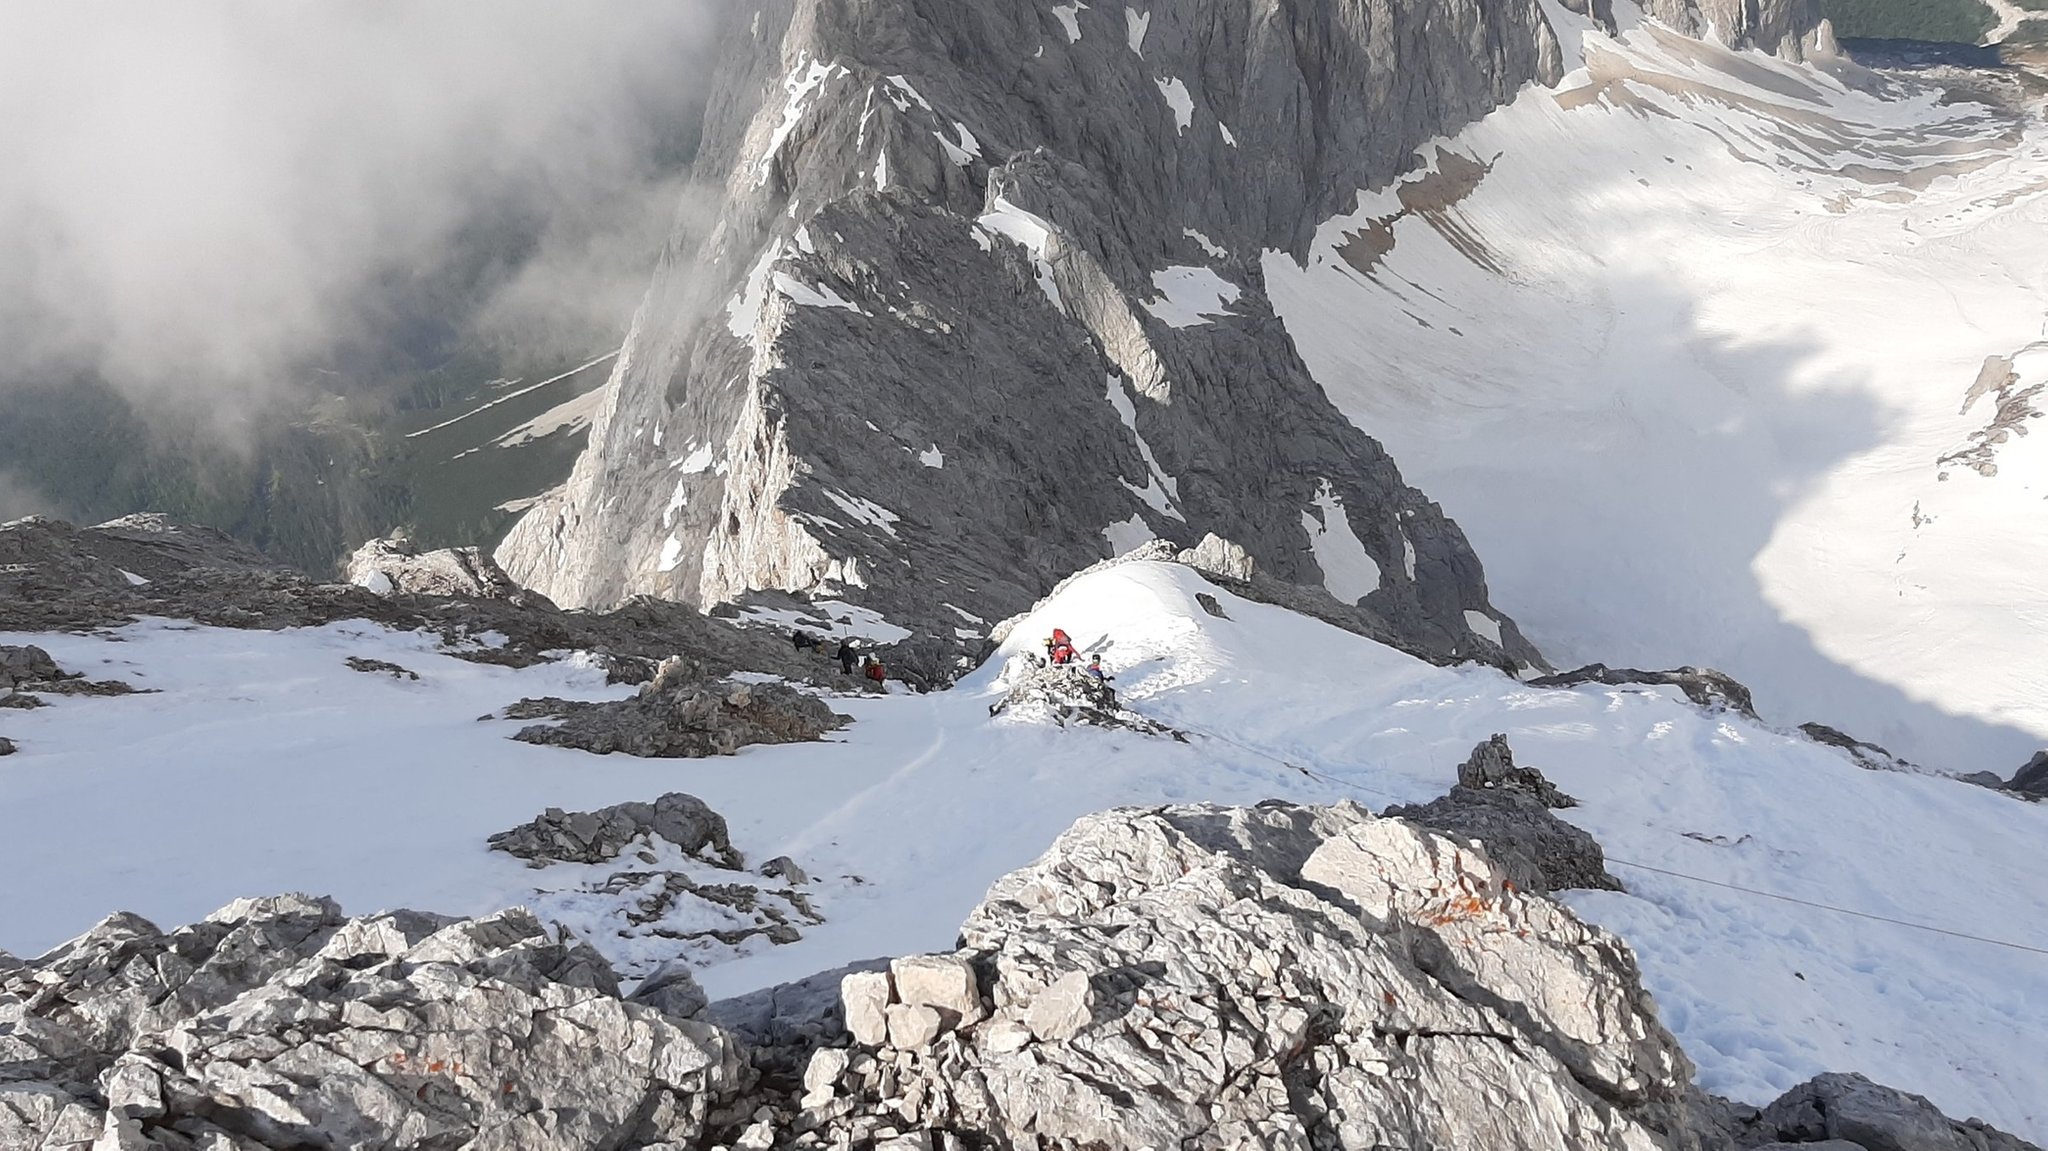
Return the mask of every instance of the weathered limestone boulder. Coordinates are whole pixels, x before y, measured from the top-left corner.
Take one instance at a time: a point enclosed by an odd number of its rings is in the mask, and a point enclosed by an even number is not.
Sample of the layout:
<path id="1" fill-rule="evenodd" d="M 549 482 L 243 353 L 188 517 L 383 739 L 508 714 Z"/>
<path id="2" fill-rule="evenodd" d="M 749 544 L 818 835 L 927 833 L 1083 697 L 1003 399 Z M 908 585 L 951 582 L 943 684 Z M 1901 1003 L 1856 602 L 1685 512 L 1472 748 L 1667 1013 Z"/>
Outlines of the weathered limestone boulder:
<path id="1" fill-rule="evenodd" d="M 1257 571 L 1256 561 L 1246 549 L 1211 532 L 1205 535 L 1196 546 L 1178 553 L 1176 561 L 1210 575 L 1240 582 L 1250 582 Z"/>
<path id="2" fill-rule="evenodd" d="M 654 677 L 631 699 L 600 703 L 549 698 L 523 701 L 505 710 L 506 718 L 559 720 L 523 728 L 512 737 L 526 743 L 577 748 L 599 754 L 620 753 L 642 757 L 693 758 L 733 754 L 744 746 L 812 741 L 851 722 L 814 696 L 778 682 L 748 683 L 714 679 L 691 661 L 679 657 L 664 661 Z"/>
<path id="3" fill-rule="evenodd" d="M 420 551 L 404 536 L 367 541 L 347 559 L 343 572 L 348 582 L 384 596 L 396 594 L 453 597 L 473 600 L 500 599 L 521 602 L 545 602 L 545 598 L 518 585 L 489 555 L 473 547 Z"/>
<path id="4" fill-rule="evenodd" d="M 558 862 L 603 863 L 615 860 L 629 846 L 657 839 L 676 845 L 682 852 L 718 867 L 735 870 L 743 866 L 743 856 L 731 845 L 726 820 L 695 796 L 677 792 L 664 795 L 653 802 L 626 802 L 590 812 L 569 812 L 552 808 L 528 823 L 490 837 L 489 846 L 529 861 L 529 866 L 542 867 Z"/>
<path id="5" fill-rule="evenodd" d="M 0 687 L 12 688 L 22 684 L 58 679 L 62 674 L 61 669 L 45 650 L 35 645 L 18 646 L 0 645 Z"/>
<path id="6" fill-rule="evenodd" d="M 523 910 L 464 921 L 407 912 L 346 920 L 330 901 L 289 896 L 233 903 L 201 923 L 166 934 L 135 916 L 116 916 L 46 956 L 0 973 L 0 1145 L 9 1148 L 235 1148 L 500 1147 L 603 1148 L 700 1139 L 717 1104 L 744 1086 L 740 1051 L 724 1031 L 620 1000 L 611 970 L 588 946 L 555 935 Z"/>

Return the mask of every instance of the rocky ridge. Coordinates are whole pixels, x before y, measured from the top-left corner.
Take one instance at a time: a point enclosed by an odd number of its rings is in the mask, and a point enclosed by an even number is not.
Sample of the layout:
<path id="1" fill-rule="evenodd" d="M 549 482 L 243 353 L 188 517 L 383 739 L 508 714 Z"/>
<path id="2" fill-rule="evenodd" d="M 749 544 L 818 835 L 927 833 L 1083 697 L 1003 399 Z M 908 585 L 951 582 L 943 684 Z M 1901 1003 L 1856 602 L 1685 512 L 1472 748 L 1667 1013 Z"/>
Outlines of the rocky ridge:
<path id="1" fill-rule="evenodd" d="M 772 0 L 731 19 L 696 176 L 717 206 L 707 227 L 673 235 L 610 380 L 586 450 L 566 488 L 529 511 L 497 552 L 512 576 L 564 603 L 604 606 L 644 593 L 710 606 L 766 589 L 857 602 L 920 634 L 950 639 L 964 616 L 997 620 L 1023 609 L 1062 575 L 1153 537 L 1188 547 L 1209 531 L 1238 541 L 1271 577 L 1326 589 L 1377 628 L 1434 657 L 1537 664 L 1540 656 L 1488 600 L 1482 567 L 1460 530 L 1327 400 L 1264 294 L 1265 253 L 1302 253 L 1317 224 L 1409 169 L 1414 150 L 1507 102 L 1525 83 L 1558 79 L 1564 56 L 1542 6 L 1515 0 L 1334 8 L 1301 0 L 1207 1 L 1150 9 L 917 0 Z M 1814 0 L 1653 0 L 1651 12 L 1680 30 L 1792 55 L 1829 42 Z M 1604 1 L 1575 7 L 1611 21 Z"/>
<path id="2" fill-rule="evenodd" d="M 439 633 L 451 655 L 484 662 L 526 667 L 581 650 L 605 660 L 616 682 L 645 683 L 670 656 L 686 656 L 710 678 L 745 670 L 799 681 L 824 678 L 824 662 L 798 658 L 778 634 L 703 615 L 683 605 L 640 598 L 605 614 L 567 611 L 506 584 L 484 591 L 408 591 L 396 584 L 387 595 L 353 584 L 324 583 L 278 565 L 222 533 L 150 516 L 135 516 L 84 529 L 39 516 L 0 525 L 0 632 L 86 631 L 121 626 L 145 617 L 179 619 L 219 627 L 278 629 L 356 620 Z M 462 565 L 457 553 L 413 553 L 408 559 L 431 570 Z"/>
<path id="3" fill-rule="evenodd" d="M 1428 1147 L 1711 1149 L 1814 1145 L 1849 1151 L 2026 1151 L 2029 1144 L 1852 1075 L 1825 1075 L 1756 1110 L 1700 1094 L 1620 940 L 1517 886 L 1482 853 L 1421 827 L 1349 804 L 1320 808 L 1274 802 L 1251 808 L 1174 805 L 1084 817 L 1037 862 L 1000 880 L 964 924 L 957 951 L 866 964 L 709 1006 L 685 968 L 662 968 L 626 996 L 600 955 L 519 909 L 471 921 L 404 911 L 349 920 L 329 901 L 293 896 L 241 901 L 173 933 L 124 914 L 38 959 L 0 958 L 0 1146 L 68 1151 L 460 1146 L 659 1149 L 877 1146 L 919 1151 L 1011 1146 Z M 721 856 L 713 819 L 700 806 L 668 798 L 624 822 L 655 827 L 664 803 L 707 859 Z M 567 847 L 603 841 L 612 815 L 595 813 Z M 579 822 L 550 814 L 536 844 Z"/>

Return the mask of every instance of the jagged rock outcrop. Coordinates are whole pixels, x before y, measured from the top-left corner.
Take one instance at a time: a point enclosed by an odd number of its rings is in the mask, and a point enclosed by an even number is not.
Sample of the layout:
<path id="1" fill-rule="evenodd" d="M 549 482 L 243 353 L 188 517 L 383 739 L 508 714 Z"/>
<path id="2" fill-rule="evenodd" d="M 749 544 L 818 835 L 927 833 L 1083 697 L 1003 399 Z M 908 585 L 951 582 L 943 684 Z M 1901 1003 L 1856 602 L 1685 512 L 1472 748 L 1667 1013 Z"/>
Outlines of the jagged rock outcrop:
<path id="1" fill-rule="evenodd" d="M 1695 705 L 1713 710 L 1732 709 L 1751 719 L 1757 719 L 1750 690 L 1734 678 L 1715 670 L 1689 666 L 1667 671 L 1648 671 L 1630 668 L 1613 668 L 1596 663 L 1575 670 L 1530 680 L 1531 686 L 1564 688 L 1594 683 L 1616 686 L 1676 686 Z"/>
<path id="2" fill-rule="evenodd" d="M 1335 6 L 1298 0 L 1209 0 L 1151 8 L 889 0 L 776 0 L 734 13 L 696 173 L 716 206 L 706 226 L 673 235 L 608 385 L 586 452 L 564 490 L 532 508 L 497 552 L 506 571 L 564 603 L 603 606 L 643 592 L 711 606 L 764 588 L 857 602 L 922 635 L 951 643 L 962 613 L 997 620 L 1024 608 L 1063 574 L 1154 536 L 1188 549 L 1209 532 L 1237 542 L 1269 577 L 1325 589 L 1386 633 L 1434 657 L 1534 664 L 1538 654 L 1488 600 L 1482 566 L 1460 530 L 1328 401 L 1265 295 L 1263 262 L 1271 252 L 1302 254 L 1317 225 L 1409 168 L 1415 149 L 1504 103 L 1528 82 L 1559 77 L 1564 55 L 1540 5 L 1514 0 Z M 1792 54 L 1818 27 L 1812 0 L 1659 0 L 1657 11 L 1678 26 Z"/>
<path id="3" fill-rule="evenodd" d="M 122 914 L 36 960 L 0 956 L 0 1148 L 241 1151 L 358 1147 L 685 1149 L 872 1146 L 937 1151 L 984 1147 L 1464 1147 L 1676 1151 L 1792 1145 L 1887 1151 L 2039 1151 L 1980 1123 L 1949 1121 L 1924 1100 L 1845 1075 L 1824 1075 L 1764 1109 L 1735 1106 L 1691 1088 L 1689 1063 L 1657 1018 L 1625 945 L 1551 901 L 1514 890 L 1498 867 L 1447 838 L 1347 803 L 1324 809 L 1274 802 L 1251 808 L 1180 806 L 1112 811 L 1081 819 L 1041 860 L 1000 880 L 963 926 L 959 951 L 867 963 L 711 1005 L 685 967 L 659 967 L 625 1000 L 603 956 L 518 909 L 470 921 L 405 911 L 348 920 L 330 901 L 297 896 L 241 901 L 173 933 Z"/>
<path id="4" fill-rule="evenodd" d="M 1576 801 L 1560 791 L 1536 768 L 1516 766 L 1506 736 L 1496 735 L 1481 744 L 1459 769 L 1458 782 L 1446 796 L 1422 805 L 1389 807 L 1384 815 L 1405 819 L 1463 842 L 1477 841 L 1519 889 L 1539 894 L 1570 889 L 1621 889 L 1621 884 L 1606 871 L 1604 851 L 1590 834 L 1552 815 L 1550 809 L 1576 806 Z"/>
<path id="5" fill-rule="evenodd" d="M 544 598 L 520 586 L 487 554 L 473 547 L 420 551 L 403 535 L 366 542 L 344 564 L 344 579 L 380 595 L 396 594 L 455 597 L 472 600 L 502 599 L 523 605 L 531 601 L 545 602 Z"/>
<path id="6" fill-rule="evenodd" d="M 2038 753 L 2006 783 L 2005 789 L 2034 799 L 2048 799 L 2048 750 Z"/>
<path id="7" fill-rule="evenodd" d="M 612 969 L 588 946 L 560 938 L 523 910 L 465 921 L 407 911 L 346 920 L 331 901 L 289 896 L 239 902 L 198 923 L 166 934 L 134 915 L 116 916 L 46 956 L 0 973 L 0 1147 L 17 1148 L 225 1149 L 383 1147 L 501 1147 L 602 1148 L 696 1141 L 712 1123 L 714 1104 L 744 1089 L 742 1054 L 727 1032 L 620 999 Z"/>
<path id="8" fill-rule="evenodd" d="M 1168 727 L 1123 706 L 1109 681 L 1096 678 L 1080 665 L 1047 666 L 1030 656 L 1013 657 L 997 683 L 1005 695 L 989 708 L 991 716 L 1006 716 L 1027 722 L 1049 723 L 1062 727 L 1073 724 L 1124 729 L 1150 735 L 1167 735 L 1184 740 L 1184 736 Z"/>
<path id="9" fill-rule="evenodd" d="M 703 668 L 679 656 L 664 662 L 653 678 L 629 699 L 596 703 L 552 698 L 522 701 L 505 710 L 506 718 L 557 720 L 523 728 L 512 737 L 526 743 L 576 748 L 599 754 L 622 753 L 641 757 L 690 758 L 733 754 L 744 746 L 812 741 L 851 722 L 814 696 L 781 683 L 730 682 L 706 676 Z"/>
<path id="10" fill-rule="evenodd" d="M 1974 1120 L 1959 1122 L 1949 1119 L 1927 1099 L 1874 1083 L 1859 1074 L 1825 1074 L 1798 1086 L 1767 1107 L 1748 1116 L 1739 1130 L 1736 1145 L 1749 1148 L 1807 1145 L 1870 1151 L 2040 1151 L 2033 1145 Z"/>
<path id="11" fill-rule="evenodd" d="M 1830 726 L 1814 722 L 1800 724 L 1798 729 L 1812 741 L 1847 752 L 1856 763 L 1865 769 L 1917 773 L 1923 771 L 1917 765 L 1894 754 L 1880 745 L 1861 740 Z"/>
<path id="12" fill-rule="evenodd" d="M 762 937 L 774 945 L 798 941 L 802 927 L 825 922 L 800 887 L 806 880 L 794 862 L 782 856 L 758 878 L 745 874 L 743 855 L 731 844 L 725 820 L 697 797 L 672 792 L 651 803 L 629 802 L 589 812 L 547 811 L 528 823 L 490 837 L 489 846 L 523 859 L 534 869 L 566 868 L 569 879 L 556 872 L 527 902 L 537 913 L 560 920 L 604 950 L 623 974 L 643 979 L 631 998 L 679 1016 L 692 1016 L 705 1002 L 684 961 L 703 962 Z"/>
<path id="13" fill-rule="evenodd" d="M 1513 891 L 1498 868 L 1450 840 L 1350 805 L 1317 809 L 1277 803 L 1250 809 L 1179 807 L 1111 812 L 1081 820 L 1039 862 L 998 882 L 963 928 L 959 953 L 908 960 L 845 980 L 842 999 L 853 1048 L 814 1053 L 807 1069 L 797 1145 L 861 1144 L 919 1128 L 1012 1146 L 1046 1144 L 1105 1148 L 1282 1146 L 1559 1148 L 1691 1146 L 1689 1064 L 1652 1013 L 1625 946 L 1551 902 Z"/>

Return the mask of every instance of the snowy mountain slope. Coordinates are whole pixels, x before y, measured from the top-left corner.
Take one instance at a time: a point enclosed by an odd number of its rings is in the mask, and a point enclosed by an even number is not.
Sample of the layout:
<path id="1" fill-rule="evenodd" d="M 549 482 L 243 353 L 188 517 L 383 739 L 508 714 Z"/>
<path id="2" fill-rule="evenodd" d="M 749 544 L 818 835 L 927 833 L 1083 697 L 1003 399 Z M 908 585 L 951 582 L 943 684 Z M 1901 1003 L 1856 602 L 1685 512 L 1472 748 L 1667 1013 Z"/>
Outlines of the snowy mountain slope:
<path id="1" fill-rule="evenodd" d="M 1104 656 L 1131 707 L 1189 731 L 1191 741 L 991 719 L 1001 658 L 947 693 L 831 701 L 858 720 L 835 744 L 751 749 L 730 760 L 653 763 L 510 743 L 511 725 L 472 718 L 537 691 L 603 697 L 600 677 L 570 664 L 512 672 L 438 656 L 422 637 L 347 626 L 267 634 L 141 624 L 109 637 L 38 637 L 63 663 L 165 689 L 161 695 L 68 701 L 6 721 L 23 750 L 0 762 L 0 873 L 38 877 L 0 890 L 0 948 L 33 953 L 119 906 L 172 921 L 241 893 L 297 887 L 336 892 L 352 911 L 409 904 L 466 912 L 527 900 L 538 874 L 484 850 L 483 838 L 551 805 L 579 808 L 687 789 L 724 814 L 751 862 L 788 852 L 817 879 L 812 896 L 827 921 L 787 947 L 745 946 L 700 974 L 713 995 L 737 993 L 862 958 L 944 947 L 991 880 L 1034 857 L 1077 816 L 1112 805 L 1173 800 L 1358 799 L 1376 808 L 1442 794 L 1471 745 L 1497 731 L 1583 805 L 1564 814 L 1599 837 L 1632 894 L 1576 893 L 1569 902 L 1628 938 L 1668 1021 L 1700 1064 L 1703 1086 L 1759 1103 L 1821 1069 L 1857 1069 L 2036 1139 L 2046 1136 L 2048 968 L 2040 956 L 1757 898 L 1629 868 L 1642 864 L 1851 909 L 2043 946 L 2048 897 L 2035 868 L 2048 810 L 1950 780 L 1860 770 L 1845 755 L 1734 717 L 1702 713 L 1665 690 L 1534 690 L 1487 668 L 1440 669 L 1318 622 L 1229 595 L 1180 566 L 1133 562 L 1082 576 L 1012 631 L 1008 652 L 1030 650 L 1056 625 Z M 386 658 L 422 673 L 419 685 L 347 671 L 345 654 Z M 587 929 L 603 916 L 561 899 L 538 901 Z M 639 942 L 595 935 L 616 958 L 637 959 Z M 1208 614 L 1195 595 L 1211 595 L 1228 619 Z"/>
<path id="2" fill-rule="evenodd" d="M 1616 41 L 1582 25 L 1571 76 L 1422 151 L 1426 171 L 1323 224 L 1305 262 L 1270 252 L 1264 266 L 1271 295 L 1320 384 L 1467 528 L 1501 599 L 1556 662 L 1711 663 L 1748 682 L 1771 719 L 1831 723 L 1941 770 L 2009 772 L 2048 739 L 2048 622 L 2042 594 L 2048 562 L 2048 442 L 2026 433 L 2048 372 L 2048 133 L 2038 115 L 1944 101 L 1935 89 L 1894 89 L 1851 67 L 1827 72 L 1685 41 L 1638 19 Z"/>

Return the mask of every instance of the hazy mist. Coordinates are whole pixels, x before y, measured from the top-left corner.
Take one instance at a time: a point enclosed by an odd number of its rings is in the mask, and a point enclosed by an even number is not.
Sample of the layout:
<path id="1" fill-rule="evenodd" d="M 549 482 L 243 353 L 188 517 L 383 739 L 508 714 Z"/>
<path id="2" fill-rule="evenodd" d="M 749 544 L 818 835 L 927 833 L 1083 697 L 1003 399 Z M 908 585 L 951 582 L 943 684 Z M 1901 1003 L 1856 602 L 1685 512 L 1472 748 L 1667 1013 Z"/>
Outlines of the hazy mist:
<path id="1" fill-rule="evenodd" d="M 230 414 L 403 339 L 415 286 L 456 276 L 494 285 L 475 322 L 544 344 L 561 334 L 623 324 L 638 297 L 675 198 L 701 103 L 701 44 L 709 0 L 381 2 L 104 3 L 0 3 L 0 319 L 0 385 L 88 371 L 139 402 L 191 404 Z"/>

